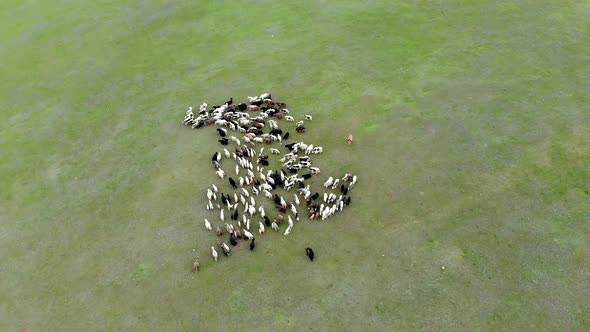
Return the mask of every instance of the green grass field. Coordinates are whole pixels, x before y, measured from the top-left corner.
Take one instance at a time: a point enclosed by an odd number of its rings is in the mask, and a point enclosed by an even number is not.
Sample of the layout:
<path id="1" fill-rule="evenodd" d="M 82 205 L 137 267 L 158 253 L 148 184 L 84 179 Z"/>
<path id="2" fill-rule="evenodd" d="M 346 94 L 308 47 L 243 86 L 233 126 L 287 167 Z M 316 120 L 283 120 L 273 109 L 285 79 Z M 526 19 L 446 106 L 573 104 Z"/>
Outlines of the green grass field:
<path id="1" fill-rule="evenodd" d="M 72 1 L 3 0 L 0 4 L 0 250 L 0 331 L 172 330 L 225 331 L 352 330 L 447 330 L 590 331 L 590 40 L 590 5 L 585 1 L 562 0 L 370 1 Z M 205 190 L 215 177 L 209 159 L 220 147 L 213 129 L 192 130 L 180 124 L 188 105 L 214 104 L 267 91 L 288 102 L 290 111 L 315 116 L 302 140 L 321 143 L 325 152 L 316 159 L 322 173 L 312 185 L 349 170 L 359 175 L 351 207 L 325 222 L 297 224 L 290 237 L 272 232 L 257 237 L 258 246 L 252 254 L 245 244 L 215 265 L 208 249 L 218 239 L 204 229 L 203 218 L 215 218 L 205 210 Z M 201 256 L 201 273 L 190 272 L 195 254 Z M 317 260 L 310 264 L 303 250 L 313 246 Z M 345 141 L 350 128 L 356 140 L 350 147 Z"/>

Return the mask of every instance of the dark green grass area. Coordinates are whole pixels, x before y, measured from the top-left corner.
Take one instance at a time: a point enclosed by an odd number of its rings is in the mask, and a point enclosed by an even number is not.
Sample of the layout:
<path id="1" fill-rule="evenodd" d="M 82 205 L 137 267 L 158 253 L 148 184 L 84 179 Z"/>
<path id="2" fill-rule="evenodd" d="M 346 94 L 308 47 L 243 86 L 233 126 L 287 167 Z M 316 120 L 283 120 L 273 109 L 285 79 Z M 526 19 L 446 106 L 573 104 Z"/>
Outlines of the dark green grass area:
<path id="1" fill-rule="evenodd" d="M 0 3 L 0 214 L 0 330 L 361 330 L 590 330 L 590 124 L 590 6 L 582 1 L 235 1 L 4 1 Z M 270 231 L 259 237 L 253 254 L 244 244 L 215 264 L 209 249 L 218 239 L 204 229 L 203 218 L 218 222 L 217 215 L 205 210 L 205 189 L 213 182 L 220 184 L 209 162 L 213 152 L 221 149 L 213 129 L 193 130 L 179 124 L 188 105 L 214 104 L 267 91 L 287 102 L 292 113 L 314 115 L 306 134 L 292 137 L 324 146 L 324 153 L 313 160 L 323 171 L 311 181 L 317 189 L 329 177 L 352 171 L 359 176 L 351 207 L 325 222 L 297 224 L 289 237 Z M 195 254 L 201 257 L 201 272 L 194 274 L 190 270 Z M 317 259 L 310 264 L 303 250 L 313 246 Z M 354 145 L 346 145 L 348 130 L 354 132 Z M 233 173 L 233 165 L 224 159 L 225 173 Z"/>

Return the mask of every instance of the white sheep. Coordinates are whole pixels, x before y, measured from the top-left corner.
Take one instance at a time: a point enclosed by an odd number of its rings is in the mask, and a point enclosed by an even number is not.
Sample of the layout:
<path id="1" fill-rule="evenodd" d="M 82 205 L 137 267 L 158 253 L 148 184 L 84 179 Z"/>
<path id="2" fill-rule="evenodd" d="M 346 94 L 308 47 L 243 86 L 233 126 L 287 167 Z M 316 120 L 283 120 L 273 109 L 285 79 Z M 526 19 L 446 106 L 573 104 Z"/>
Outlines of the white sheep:
<path id="1" fill-rule="evenodd" d="M 285 236 L 287 236 L 291 233 L 292 227 L 290 226 L 288 227 L 287 228 L 284 233 Z"/>
<path id="2" fill-rule="evenodd" d="M 333 177 L 330 176 L 328 180 L 324 183 L 324 187 L 327 188 L 333 184 Z"/>
<path id="3" fill-rule="evenodd" d="M 280 154 L 280 151 L 279 150 L 275 148 L 271 148 L 270 151 L 271 153 L 276 155 Z"/>
<path id="4" fill-rule="evenodd" d="M 334 190 L 338 187 L 340 180 L 338 179 L 336 179 L 333 184 L 332 187 L 333 191 Z"/>
<path id="5" fill-rule="evenodd" d="M 310 115 L 304 115 L 305 119 L 305 120 L 309 120 L 309 121 L 313 120 L 312 116 Z"/>
<path id="6" fill-rule="evenodd" d="M 264 224 L 261 222 L 259 222 L 259 234 L 263 234 L 265 231 Z"/>
<path id="7" fill-rule="evenodd" d="M 224 220 L 224 212 L 222 209 L 220 212 L 220 218 L 223 223 Z"/>
<path id="8" fill-rule="evenodd" d="M 243 230 L 243 233 L 244 237 L 245 237 L 250 240 L 253 238 L 252 232 L 251 234 L 249 231 L 245 230 Z"/>
<path id="9" fill-rule="evenodd" d="M 284 117 L 286 120 L 286 121 L 293 122 L 294 122 L 294 118 L 291 116 L 288 115 Z"/>
<path id="10" fill-rule="evenodd" d="M 234 226 L 231 224 L 227 224 L 226 222 L 226 229 L 228 233 L 232 233 L 234 230 Z"/>
<path id="11" fill-rule="evenodd" d="M 320 169 L 317 167 L 310 167 L 310 170 L 312 174 L 318 174 L 320 173 Z"/>
<path id="12" fill-rule="evenodd" d="M 297 206 L 301 205 L 300 204 L 300 202 L 298 197 L 295 193 L 294 195 L 294 200 Z"/>
<path id="13" fill-rule="evenodd" d="M 206 229 L 210 231 L 212 230 L 212 227 L 209 221 L 205 218 L 205 221 L 204 219 L 205 223 Z"/>
<path id="14" fill-rule="evenodd" d="M 260 206 L 259 208 L 259 212 L 263 219 L 265 216 L 265 211 L 263 206 Z"/>
<path id="15" fill-rule="evenodd" d="M 274 221 L 271 225 L 271 228 L 276 231 L 280 230 L 279 229 L 279 227 L 277 223 L 275 222 Z"/>
<path id="16" fill-rule="evenodd" d="M 225 174 L 223 170 L 221 169 L 220 169 L 216 171 L 216 174 L 222 179 L 223 179 Z"/>
<path id="17" fill-rule="evenodd" d="M 216 185 L 214 184 L 212 184 L 213 191 L 216 193 L 218 192 L 218 189 Z"/>

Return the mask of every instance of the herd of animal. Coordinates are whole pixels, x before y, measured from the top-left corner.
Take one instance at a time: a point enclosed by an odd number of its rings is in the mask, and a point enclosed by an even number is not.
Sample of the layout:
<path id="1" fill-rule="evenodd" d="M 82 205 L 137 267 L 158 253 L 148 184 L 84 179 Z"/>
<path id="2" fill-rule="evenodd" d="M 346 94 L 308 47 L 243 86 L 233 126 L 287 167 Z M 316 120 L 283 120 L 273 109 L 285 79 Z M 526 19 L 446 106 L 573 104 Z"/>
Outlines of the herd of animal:
<path id="1" fill-rule="evenodd" d="M 262 236 L 268 228 L 288 236 L 302 217 L 298 211 L 303 203 L 309 220 L 326 220 L 352 203 L 349 193 L 357 182 L 357 176 L 349 172 L 340 177 L 329 176 L 323 184 L 325 192 L 313 192 L 310 187 L 311 178 L 320 174 L 320 168 L 314 166 L 311 156 L 323 153 L 323 147 L 292 138 L 306 131 L 305 123 L 314 120 L 310 114 L 295 123 L 296 134 L 292 136 L 279 127 L 279 121 L 296 122 L 287 107 L 286 103 L 274 101 L 268 92 L 259 96 L 247 97 L 248 103 L 234 103 L 233 98 L 221 105 L 210 107 L 205 103 L 200 105 L 197 115 L 190 106 L 182 123 L 193 128 L 215 125 L 220 138 L 221 150 L 214 153 L 211 159 L 212 168 L 221 181 L 229 184 L 228 190 L 220 190 L 221 185 L 211 184 L 206 193 L 206 210 L 219 211 L 219 220 L 204 220 L 205 229 L 216 233 L 222 239 L 227 239 L 231 246 L 237 246 L 240 240 L 248 240 L 250 251 L 256 248 L 255 235 L 256 224 L 258 235 Z M 231 247 L 223 240 L 217 240 L 217 245 L 224 256 L 231 256 Z M 267 213 L 263 200 L 270 201 L 276 211 Z M 304 250 L 312 262 L 315 256 L 313 249 L 308 247 Z M 215 246 L 211 246 L 211 254 L 216 263 L 219 257 Z M 200 267 L 199 256 L 193 263 L 193 271 L 198 271 Z"/>

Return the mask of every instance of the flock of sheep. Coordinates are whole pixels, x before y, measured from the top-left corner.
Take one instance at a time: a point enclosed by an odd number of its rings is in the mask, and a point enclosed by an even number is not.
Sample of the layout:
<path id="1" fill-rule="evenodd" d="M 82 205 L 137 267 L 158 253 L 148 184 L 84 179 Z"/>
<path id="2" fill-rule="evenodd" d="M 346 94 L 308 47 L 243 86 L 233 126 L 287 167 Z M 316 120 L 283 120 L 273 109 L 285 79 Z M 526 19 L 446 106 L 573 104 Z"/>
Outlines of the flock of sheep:
<path id="1" fill-rule="evenodd" d="M 295 121 L 284 102 L 275 102 L 267 92 L 259 96 L 247 97 L 248 103 L 234 103 L 232 98 L 223 104 L 209 108 L 206 103 L 201 104 L 197 116 L 190 106 L 182 123 L 193 128 L 216 125 L 223 151 L 214 153 L 211 160 L 212 167 L 219 178 L 231 186 L 230 190 L 220 192 L 218 185 L 212 184 L 206 193 L 208 210 L 219 210 L 219 221 L 204 220 L 206 229 L 214 232 L 220 237 L 228 236 L 229 243 L 233 246 L 238 245 L 240 238 L 249 241 L 250 250 L 254 250 L 256 245 L 253 233 L 256 226 L 258 234 L 262 235 L 268 227 L 287 236 L 293 231 L 296 222 L 300 221 L 299 208 L 303 202 L 310 220 L 325 220 L 350 205 L 351 199 L 348 193 L 354 186 L 358 176 L 346 172 L 342 177 L 330 177 L 322 184 L 328 191 L 321 194 L 318 192 L 312 193 L 308 179 L 320 173 L 320 169 L 312 165 L 311 155 L 321 154 L 324 148 L 298 140 L 287 143 L 290 133 L 279 128 L 278 120 Z M 305 133 L 305 121 L 313 121 L 312 115 L 304 115 L 304 119 L 295 123 L 296 133 Z M 263 202 L 264 198 L 271 200 L 277 212 L 267 214 Z M 225 241 L 218 241 L 218 245 L 224 256 L 230 256 L 230 248 Z M 305 251 L 308 257 L 313 261 L 315 254 L 309 246 Z M 271 169 L 270 162 L 277 158 L 281 165 L 275 169 Z M 219 256 L 217 250 L 212 245 L 211 254 L 216 262 Z M 200 266 L 199 257 L 193 263 L 193 271 L 198 271 Z M 241 138 L 231 135 L 233 131 L 243 134 Z M 223 168 L 236 174 L 226 174 Z M 283 195 L 277 193 L 281 187 Z M 269 154 L 265 155 L 265 147 Z M 292 195 L 286 193 L 293 190 Z"/>

